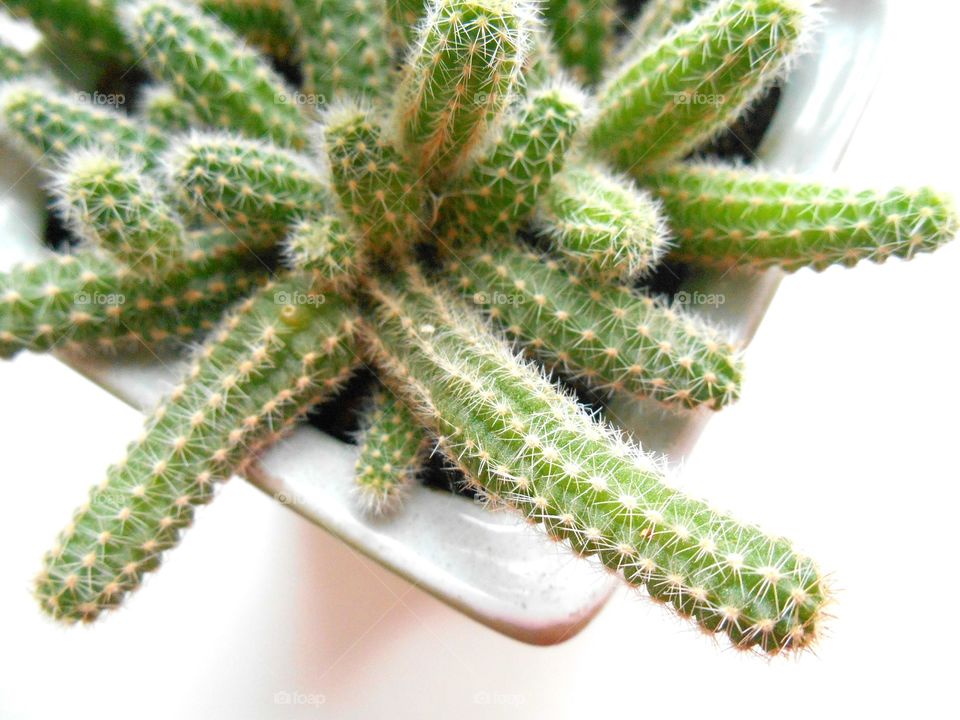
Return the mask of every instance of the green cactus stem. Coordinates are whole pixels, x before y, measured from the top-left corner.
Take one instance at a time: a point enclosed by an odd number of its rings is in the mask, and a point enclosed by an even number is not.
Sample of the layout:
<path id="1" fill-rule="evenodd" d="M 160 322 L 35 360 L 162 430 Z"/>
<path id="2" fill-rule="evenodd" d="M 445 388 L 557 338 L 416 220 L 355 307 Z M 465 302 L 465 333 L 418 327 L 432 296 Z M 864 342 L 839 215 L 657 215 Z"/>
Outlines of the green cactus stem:
<path id="1" fill-rule="evenodd" d="M 294 273 L 268 285 L 239 305 L 196 356 L 195 362 L 185 379 L 148 419 L 143 436 L 129 447 L 126 457 L 108 471 L 105 481 L 91 490 L 89 499 L 76 513 L 46 558 L 35 588 L 43 610 L 63 622 L 92 621 L 102 612 L 114 607 L 139 586 L 145 574 L 158 568 L 163 553 L 177 544 L 182 530 L 191 524 L 196 506 L 211 501 L 216 484 L 243 470 L 261 448 L 272 442 L 315 402 L 338 389 L 353 367 L 352 339 L 356 318 L 350 306 L 335 296 L 326 296 L 323 302 L 310 302 L 309 278 Z"/>
<path id="2" fill-rule="evenodd" d="M 557 83 L 531 93 L 524 104 L 509 116 L 495 142 L 461 179 L 444 195 L 440 210 L 441 235 L 451 244 L 477 245 L 490 236 L 512 237 L 521 222 L 531 214 L 538 197 L 547 190 L 553 176 L 560 168 L 580 122 L 585 99 L 579 91 L 565 83 Z"/>
<path id="3" fill-rule="evenodd" d="M 262 243 L 279 242 L 299 219 L 323 213 L 334 202 L 326 181 L 319 169 L 308 157 L 265 142 L 227 135 L 197 132 L 176 146 L 165 157 L 167 184 L 177 195 L 183 206 L 202 212 L 211 223 L 220 223 L 245 237 L 256 237 Z"/>
<path id="4" fill-rule="evenodd" d="M 298 40 L 298 54 L 303 75 L 302 90 L 308 95 L 312 95 L 316 105 L 329 104 L 348 95 L 376 98 L 387 93 L 393 57 L 387 41 L 387 27 L 383 17 L 387 11 L 384 0 L 289 0 L 293 10 L 294 33 Z"/>
<path id="5" fill-rule="evenodd" d="M 264 57 L 246 46 L 242 40 L 218 20 L 176 0 L 142 0 L 131 5 L 124 15 L 128 34 L 139 55 L 153 74 L 171 87 L 178 97 L 189 104 L 204 123 L 237 131 L 252 138 L 268 138 L 278 144 L 298 149 L 306 146 L 306 119 L 296 101 L 297 96 L 284 80 L 272 70 Z"/>
<path id="6" fill-rule="evenodd" d="M 847 189 L 750 170 L 705 164 L 676 165 L 646 178 L 648 183 L 662 201 L 670 224 L 677 236 L 676 257 L 688 262 L 725 268 L 738 267 L 756 270 L 777 266 L 789 272 L 808 266 L 818 271 L 834 264 L 852 266 L 863 260 L 880 262 L 892 256 L 908 259 L 921 252 L 931 252 L 957 235 L 960 219 L 951 197 L 930 188 L 897 188 L 883 192 Z"/>
<path id="7" fill-rule="evenodd" d="M 392 44 L 401 48 L 405 49 L 415 41 L 417 26 L 426 13 L 427 9 L 425 0 L 386 0 L 389 36 Z"/>
<path id="8" fill-rule="evenodd" d="M 628 279 L 647 274 L 660 260 L 668 245 L 666 226 L 660 215 L 657 203 L 627 177 L 613 174 L 598 164 L 568 165 L 555 179 L 538 204 L 536 225 L 550 241 L 552 250 L 570 263 L 577 272 L 615 280 Z"/>
<path id="9" fill-rule="evenodd" d="M 604 85 L 598 94 L 599 110 L 588 139 L 595 152 L 614 161 L 619 169 L 636 174 L 687 154 L 732 121 L 754 97 L 783 72 L 786 62 L 797 52 L 806 16 L 803 2 L 796 0 L 722 0 L 709 6 L 703 13 L 620 67 Z"/>
<path id="10" fill-rule="evenodd" d="M 93 250 L 81 250 L 72 255 L 55 255 L 34 263 L 22 264 L 0 275 L 0 358 L 10 358 L 22 350 L 45 352 L 59 347 L 75 352 L 92 349 L 102 353 L 149 351 L 156 354 L 195 340 L 214 327 L 224 308 L 267 279 L 261 263 L 237 251 L 231 239 L 218 232 L 192 233 L 185 263 L 161 281 L 145 281 L 125 267 Z"/>
<path id="11" fill-rule="evenodd" d="M 182 222 L 165 200 L 161 190 L 133 156 L 122 156 L 114 151 L 91 147 L 72 153 L 54 177 L 51 187 L 56 206 L 66 223 L 77 236 L 109 252 L 136 275 L 160 278 L 185 260 L 187 237 Z"/>
<path id="12" fill-rule="evenodd" d="M 407 154 L 421 173 L 438 180 L 465 168 L 485 137 L 489 128 L 503 112 L 517 83 L 529 42 L 529 31 L 533 21 L 530 8 L 520 0 L 433 0 L 406 65 L 398 95 L 396 120 Z"/>
<path id="13" fill-rule="evenodd" d="M 553 41 L 559 52 L 563 65 L 570 70 L 577 81 L 586 85 L 596 84 L 601 78 L 607 61 L 613 50 L 619 18 L 615 5 L 604 0 L 548 0 L 543 6 L 544 18 L 551 31 Z"/>
<path id="14" fill-rule="evenodd" d="M 424 187 L 409 170 L 404 158 L 385 138 L 372 110 L 345 103 L 327 115 L 325 125 L 324 142 L 333 184 L 346 215 L 358 230 L 366 246 L 375 253 L 402 255 L 425 229 L 427 200 Z"/>
<path id="15" fill-rule="evenodd" d="M 0 87 L 0 128 L 5 136 L 38 160 L 44 168 L 54 169 L 67 152 L 93 144 L 105 147 L 117 147 L 126 153 L 142 156 L 145 163 L 152 166 L 154 154 L 165 140 L 152 137 L 125 115 L 106 104 L 96 102 L 98 95 L 91 93 L 67 91 L 39 78 L 29 78 L 10 82 Z"/>
<path id="16" fill-rule="evenodd" d="M 402 401 L 389 391 L 382 390 L 376 393 L 364 415 L 359 455 L 356 464 L 355 484 L 360 506 L 365 513 L 375 516 L 387 515 L 396 511 L 401 505 L 419 467 L 419 457 L 427 439 L 418 422 L 411 414 Z"/>
<path id="17" fill-rule="evenodd" d="M 506 244 L 495 250 L 477 253 L 448 265 L 447 275 L 456 282 L 465 300 L 482 308 L 528 352 L 549 368 L 559 370 L 564 376 L 581 378 L 593 386 L 688 408 L 703 406 L 717 410 L 738 398 L 742 380 L 742 362 L 737 348 L 706 323 L 628 288 L 569 273 L 556 262 Z"/>
<path id="18" fill-rule="evenodd" d="M 709 632 L 725 633 L 736 648 L 754 648 L 773 654 L 806 648 L 817 638 L 829 592 L 814 562 L 797 553 L 788 541 L 736 521 L 668 486 L 658 462 L 594 419 L 532 367 L 523 364 L 463 306 L 427 285 L 412 268 L 406 281 L 370 282 L 369 291 L 377 306 L 365 312 L 363 338 L 396 391 L 401 392 L 419 418 L 438 436 L 440 447 L 463 468 L 469 479 L 495 500 L 513 507 L 533 522 L 542 524 L 553 539 L 567 541 L 580 555 L 595 555 L 607 566 Z"/>

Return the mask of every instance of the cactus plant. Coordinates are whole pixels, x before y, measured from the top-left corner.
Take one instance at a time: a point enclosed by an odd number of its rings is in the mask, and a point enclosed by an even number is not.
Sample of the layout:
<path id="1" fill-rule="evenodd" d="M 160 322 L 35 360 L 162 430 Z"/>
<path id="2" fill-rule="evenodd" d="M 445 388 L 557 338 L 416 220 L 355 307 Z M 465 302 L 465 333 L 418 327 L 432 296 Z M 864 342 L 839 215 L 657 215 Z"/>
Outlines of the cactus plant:
<path id="1" fill-rule="evenodd" d="M 388 391 L 380 390 L 374 395 L 363 419 L 363 432 L 359 443 L 361 449 L 356 464 L 356 489 L 363 509 L 373 515 L 384 515 L 397 511 L 417 472 L 419 455 L 428 438 L 408 410 L 403 401 Z"/>
<path id="2" fill-rule="evenodd" d="M 355 480 L 361 510 L 396 511 L 427 436 L 463 471 L 470 486 L 494 504 L 510 506 L 582 555 L 596 555 L 605 566 L 732 645 L 773 654 L 809 648 L 820 635 L 830 593 L 817 566 L 785 541 L 724 515 L 670 487 L 662 464 L 542 374 L 544 369 L 609 393 L 652 398 L 679 413 L 724 407 L 740 394 L 741 351 L 721 330 L 640 286 L 666 253 L 682 263 L 795 268 L 931 251 L 957 232 L 957 215 L 947 198 L 933 191 L 854 192 L 679 159 L 723 127 L 791 63 L 815 15 L 805 0 L 654 1 L 623 50 L 610 49 L 602 4 L 548 3 L 546 28 L 525 0 L 491 0 L 287 1 L 281 7 L 297 38 L 306 92 L 338 98 L 322 115 L 296 101 L 293 89 L 219 19 L 179 0 L 139 0 L 122 9 L 112 1 L 59 0 L 49 3 L 18 2 L 54 40 L 97 20 L 96 50 L 113 60 L 136 47 L 157 84 L 134 117 L 73 102 L 69 90 L 13 65 L 0 96 L 0 122 L 5 135 L 44 158 L 72 232 L 96 244 L 0 275 L 0 355 L 64 346 L 124 350 L 137 339 L 152 346 L 209 330 L 188 374 L 147 422 L 146 430 L 83 505 L 46 558 L 36 589 L 43 609 L 61 621 L 87 621 L 118 605 L 157 565 L 219 481 L 243 469 L 316 398 L 332 396 L 362 355 L 393 394 L 378 394 L 367 413 Z M 606 76 L 594 92 L 551 78 L 559 58 L 588 82 Z M 219 0 L 203 4 L 227 18 L 273 6 L 266 0 L 229 7 Z M 259 262 L 279 248 L 288 267 L 260 287 L 272 265 Z M 243 289 L 253 291 L 210 330 L 223 305 Z M 406 45 L 394 91 L 391 87 L 394 45 Z M 119 305 L 83 303 L 94 294 L 123 296 Z M 160 251 L 144 268 L 136 254 L 159 243 Z M 501 330 L 529 355 L 520 360 L 497 333 Z"/>

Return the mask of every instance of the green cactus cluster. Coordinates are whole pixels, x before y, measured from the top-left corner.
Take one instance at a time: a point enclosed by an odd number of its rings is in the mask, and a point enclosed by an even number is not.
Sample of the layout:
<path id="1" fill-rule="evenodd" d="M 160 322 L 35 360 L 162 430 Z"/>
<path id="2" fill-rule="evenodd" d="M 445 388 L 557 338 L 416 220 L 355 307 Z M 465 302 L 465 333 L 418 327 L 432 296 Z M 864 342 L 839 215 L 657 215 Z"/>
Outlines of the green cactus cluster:
<path id="1" fill-rule="evenodd" d="M 931 251 L 956 235 L 959 220 L 949 197 L 932 189 L 849 189 L 689 158 L 786 71 L 816 24 L 816 10 L 808 0 L 652 0 L 636 19 L 589 0 L 552 0 L 537 8 L 523 0 L 203 0 L 43 0 L 17 0 L 8 6 L 36 23 L 50 44 L 73 41 L 98 68 L 138 66 L 150 76 L 134 109 L 99 107 L 24 54 L 0 52 L 0 131 L 12 146 L 30 154 L 51 178 L 45 187 L 78 246 L 0 274 L 0 357 L 31 351 L 177 352 L 196 341 L 189 370 L 146 420 L 145 431 L 93 489 L 46 556 L 35 587 L 42 609 L 63 622 L 90 621 L 123 601 L 155 569 L 221 481 L 244 470 L 319 399 L 336 399 L 357 365 L 372 367 L 381 382 L 365 403 L 356 467 L 357 512 L 375 515 L 399 512 L 430 445 L 462 470 L 469 488 L 529 520 L 578 555 L 590 556 L 709 633 L 725 636 L 733 647 L 774 655 L 811 647 L 820 636 L 831 596 L 823 572 L 789 542 L 684 495 L 669 482 L 665 464 L 607 420 L 579 403 L 571 387 L 588 387 L 603 401 L 624 395 L 652 400 L 677 413 L 714 412 L 738 399 L 743 379 L 742 347 L 706 319 L 653 291 L 649 280 L 665 262 L 690 268 L 718 266 L 741 273 L 847 265 Z M 300 86 L 282 77 L 265 53 L 299 66 Z"/>

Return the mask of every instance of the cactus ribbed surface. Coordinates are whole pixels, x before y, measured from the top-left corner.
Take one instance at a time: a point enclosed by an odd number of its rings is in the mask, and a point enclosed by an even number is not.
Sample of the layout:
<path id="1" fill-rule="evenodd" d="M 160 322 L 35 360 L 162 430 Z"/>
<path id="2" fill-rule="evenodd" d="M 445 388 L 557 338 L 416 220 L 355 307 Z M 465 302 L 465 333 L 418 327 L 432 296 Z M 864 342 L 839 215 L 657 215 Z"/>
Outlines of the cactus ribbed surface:
<path id="1" fill-rule="evenodd" d="M 389 385 L 409 399 L 411 408 L 437 434 L 441 447 L 460 464 L 471 480 L 496 500 L 516 508 L 531 521 L 543 524 L 552 537 L 568 542 L 580 555 L 596 555 L 604 564 L 710 632 L 724 632 L 738 648 L 758 647 L 769 653 L 795 650 L 811 644 L 817 637 L 829 593 L 815 564 L 795 551 L 788 542 L 725 516 L 669 487 L 657 462 L 607 427 L 594 421 L 576 402 L 556 389 L 540 372 L 521 363 L 467 309 L 430 287 L 411 269 L 405 281 L 371 283 L 369 291 L 379 308 L 365 312 L 362 336 L 389 377 Z"/>
<path id="2" fill-rule="evenodd" d="M 172 149 L 165 159 L 169 186 L 176 191 L 182 203 L 204 213 L 212 223 L 221 223 L 245 236 L 254 236 L 266 243 L 279 241 L 287 232 L 288 228 L 301 218 L 322 212 L 333 200 L 319 169 L 305 156 L 264 142 L 220 134 L 196 133 Z"/>
<path id="3" fill-rule="evenodd" d="M 592 85 L 601 79 L 606 63 L 613 50 L 618 20 L 616 5 L 606 0 L 547 0 L 542 7 L 544 18 L 552 33 L 552 37 L 564 66 L 571 71 L 577 82 Z"/>
<path id="4" fill-rule="evenodd" d="M 433 0 L 405 68 L 398 98 L 396 121 L 402 134 L 407 154 L 422 174 L 438 178 L 463 169 L 484 139 L 489 128 L 502 113 L 515 89 L 526 54 L 532 20 L 531 9 L 521 0 Z"/>
<path id="5" fill-rule="evenodd" d="M 305 118 L 297 104 L 294 90 L 272 70 L 263 56 L 246 46 L 242 40 L 218 20 L 176 0 L 139 0 L 125 12 L 127 31 L 142 60 L 156 77 L 168 84 L 179 97 L 190 105 L 204 123 L 237 131 L 254 138 L 268 138 L 280 145 L 298 148 L 306 147 Z"/>
<path id="6" fill-rule="evenodd" d="M 882 261 L 891 256 L 909 258 L 920 252 L 930 252 L 957 235 L 960 223 L 952 198 L 929 188 L 898 188 L 883 192 L 841 188 L 744 169 L 701 164 L 675 166 L 646 178 L 662 202 L 678 242 L 673 254 L 685 261 L 713 266 L 761 269 L 776 265 L 789 272 L 805 266 L 820 270 L 836 263 L 851 266 L 862 260 Z"/>
<path id="7" fill-rule="evenodd" d="M 553 251 L 571 263 L 576 271 L 602 278 L 627 279 L 646 274 L 658 263 L 668 244 L 665 224 L 660 215 L 657 203 L 644 191 L 636 187 L 629 178 L 612 174 L 600 165 L 569 165 L 556 178 L 538 205 L 536 225 L 550 240 Z"/>
<path id="8" fill-rule="evenodd" d="M 418 466 L 418 456 L 426 441 L 426 436 L 402 401 L 389 391 L 380 391 L 375 394 L 369 407 L 364 414 L 360 451 L 356 464 L 356 489 L 361 508 L 367 513 L 375 516 L 389 514 L 397 510 L 414 479 Z"/>
<path id="9" fill-rule="evenodd" d="M 465 300 L 482 308 L 530 353 L 550 368 L 556 368 L 568 377 L 578 377 L 595 386 L 686 407 L 706 406 L 716 410 L 735 400 L 740 394 L 742 365 L 737 348 L 712 327 L 655 299 L 618 285 L 566 273 L 558 263 L 506 245 L 492 252 L 478 253 L 448 266 L 448 274 L 461 290 Z"/>
<path id="10" fill-rule="evenodd" d="M 427 227 L 425 188 L 410 171 L 402 155 L 386 140 L 373 111 L 346 103 L 330 113 L 326 119 L 324 142 L 333 184 L 345 213 L 359 232 L 365 245 L 376 253 L 402 255 Z"/>
<path id="11" fill-rule="evenodd" d="M 152 178 L 147 175 L 135 157 L 121 155 L 111 150 L 87 147 L 70 155 L 60 172 L 55 176 L 52 189 L 57 208 L 75 234 L 114 255 L 120 263 L 129 267 L 134 274 L 145 276 L 162 276 L 184 260 L 187 242 L 186 232 L 180 219 L 165 200 L 161 190 Z"/>
<path id="12" fill-rule="evenodd" d="M 346 378 L 355 362 L 352 344 L 356 316 L 349 305 L 331 294 L 321 302 L 310 302 L 308 279 L 294 273 L 264 287 L 233 311 L 198 354 L 185 382 L 174 389 L 147 421 L 143 436 L 129 447 L 125 458 L 109 470 L 105 481 L 91 490 L 89 500 L 78 510 L 47 556 L 35 590 L 43 608 L 51 615 L 66 622 L 91 621 L 139 586 L 144 575 L 158 568 L 163 553 L 177 544 L 181 531 L 192 523 L 195 506 L 211 501 L 216 483 L 230 477 L 256 456 L 257 449 L 275 439 L 317 400 L 331 394 Z"/>
<path id="13" fill-rule="evenodd" d="M 148 350 L 154 352 L 194 340 L 214 327 L 226 306 L 266 279 L 261 267 L 235 251 L 215 233 L 205 234 L 201 245 L 195 246 L 182 266 L 159 282 L 144 281 L 124 266 L 93 251 L 80 251 L 73 255 L 57 255 L 37 262 L 20 265 L 0 275 L 0 357 L 9 358 L 21 351 L 45 352 L 61 346 L 75 351 L 90 347 L 103 352 Z"/>
<path id="14" fill-rule="evenodd" d="M 549 186 L 553 176 L 563 164 L 566 154 L 582 116 L 584 96 L 572 86 L 562 83 L 532 92 L 525 103 L 508 118 L 494 143 L 455 186 L 444 195 L 440 213 L 446 239 L 451 242 L 474 245 L 491 236 L 512 235 L 520 222 L 530 215 L 538 198 Z"/>
<path id="15" fill-rule="evenodd" d="M 602 87 L 598 96 L 599 112 L 589 134 L 590 145 L 599 154 L 614 161 L 620 169 L 640 176 L 643 171 L 687 154 L 730 122 L 770 81 L 782 73 L 785 62 L 797 51 L 805 16 L 799 0 L 721 0 L 707 8 L 701 15 L 623 65 Z"/>
<path id="16" fill-rule="evenodd" d="M 392 60 L 384 17 L 387 11 L 384 0 L 288 0 L 292 6 L 303 80 L 301 89 L 318 105 L 327 105 L 348 94 L 356 95 L 361 94 L 374 98 L 388 93 Z"/>
<path id="17" fill-rule="evenodd" d="M 91 93 L 75 92 L 71 93 L 39 78 L 6 83 L 0 90 L 0 122 L 4 135 L 41 160 L 43 167 L 54 168 L 67 152 L 92 144 L 108 147 L 118 147 L 123 151 L 140 156 L 148 166 L 153 163 L 153 153 L 162 148 L 162 140 L 150 136 L 145 129 L 123 114 L 106 106 L 92 103 Z"/>

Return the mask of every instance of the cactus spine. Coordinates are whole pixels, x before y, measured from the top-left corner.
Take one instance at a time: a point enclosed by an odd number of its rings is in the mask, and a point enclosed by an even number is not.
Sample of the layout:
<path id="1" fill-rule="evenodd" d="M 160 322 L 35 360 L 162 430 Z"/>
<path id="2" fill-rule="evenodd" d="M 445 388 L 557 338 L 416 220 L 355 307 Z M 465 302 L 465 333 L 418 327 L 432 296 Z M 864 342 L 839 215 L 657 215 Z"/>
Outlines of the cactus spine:
<path id="1" fill-rule="evenodd" d="M 591 146 L 600 154 L 613 160 L 622 170 L 636 174 L 687 154 L 735 118 L 756 94 L 782 72 L 785 61 L 797 51 L 805 15 L 797 0 L 721 0 L 623 66 L 605 83 L 598 96 L 599 111 L 588 138 Z"/>
<path id="2" fill-rule="evenodd" d="M 244 45 L 242 40 L 216 19 L 176 0 L 141 0 L 131 6 L 125 17 L 128 35 L 138 52 L 154 75 L 169 85 L 182 100 L 190 105 L 203 123 L 235 130 L 253 138 L 266 137 L 280 145 L 301 149 L 306 146 L 305 119 L 295 101 L 295 93 L 269 66 L 264 58 Z"/>
<path id="3" fill-rule="evenodd" d="M 884 192 L 828 187 L 817 183 L 774 176 L 755 171 L 704 164 L 674 166 L 646 178 L 661 200 L 678 240 L 675 256 L 689 262 L 724 267 L 743 267 L 756 270 L 776 265 L 789 272 L 806 266 L 821 270 L 832 264 L 854 265 L 863 259 L 881 262 L 891 256 L 910 258 L 921 252 L 930 252 L 956 236 L 960 223 L 952 198 L 929 188 L 910 189 L 898 188 Z"/>
<path id="4" fill-rule="evenodd" d="M 285 242 L 284 248 L 291 263 L 295 267 L 314 272 L 314 287 L 343 292 L 352 287 L 363 264 L 364 257 L 360 252 L 360 244 L 355 235 L 336 214 L 328 213 L 299 220 L 293 227 Z"/>
<path id="5" fill-rule="evenodd" d="M 786 541 L 729 518 L 665 485 L 663 474 L 655 460 L 588 415 L 533 368 L 522 364 L 464 308 L 429 286 L 411 269 L 406 282 L 371 283 L 370 293 L 380 307 L 366 312 L 363 338 L 390 377 L 391 385 L 411 402 L 410 408 L 436 433 L 449 456 L 457 459 L 469 478 L 495 499 L 513 507 L 583 555 L 597 555 L 603 563 L 709 632 L 724 632 L 737 648 L 759 647 L 770 654 L 807 647 L 817 636 L 828 594 L 819 570 Z"/>
<path id="6" fill-rule="evenodd" d="M 413 480 L 418 467 L 418 457 L 426 441 L 426 437 L 402 401 L 390 392 L 381 390 L 376 393 L 364 417 L 364 428 L 360 442 L 360 452 L 356 464 L 356 490 L 361 507 L 366 513 L 376 516 L 391 514 L 398 509 Z"/>
<path id="7" fill-rule="evenodd" d="M 403 254 L 426 227 L 425 209 L 426 205 L 425 188 L 409 170 L 404 158 L 384 137 L 372 110 L 345 103 L 330 113 L 326 119 L 324 145 L 330 165 L 332 183 L 346 214 L 360 233 L 366 246 L 377 254 Z"/>
<path id="8" fill-rule="evenodd" d="M 562 165 L 582 116 L 584 99 L 581 93 L 563 82 L 531 93 L 525 104 L 509 117 L 496 140 L 482 158 L 478 159 L 468 173 L 444 196 L 440 211 L 448 242 L 475 245 L 490 236 L 512 236 L 520 223 L 530 215 L 538 197 L 547 189 L 553 176 Z"/>
<path id="9" fill-rule="evenodd" d="M 456 281 L 465 299 L 485 309 L 520 344 L 549 368 L 559 369 L 565 376 L 582 378 L 594 386 L 685 407 L 705 406 L 716 410 L 738 398 L 743 367 L 737 350 L 718 331 L 652 297 L 642 296 L 627 288 L 564 272 L 558 263 L 507 245 L 490 252 L 476 253 L 463 261 L 451 263 L 447 271 Z"/>
<path id="10" fill-rule="evenodd" d="M 275 439 L 313 402 L 337 389 L 355 362 L 351 347 L 355 321 L 350 306 L 332 295 L 320 303 L 309 303 L 309 279 L 293 274 L 268 285 L 239 305 L 198 355 L 188 376 L 148 419 L 143 437 L 129 447 L 126 457 L 109 470 L 105 481 L 91 490 L 89 500 L 78 511 L 47 556 L 35 589 L 44 609 L 58 619 L 70 622 L 93 620 L 104 610 L 114 607 L 141 583 L 143 576 L 159 567 L 162 553 L 176 545 L 182 530 L 191 524 L 195 506 L 209 502 L 216 483 L 230 477 L 252 459 L 259 448 Z"/>
<path id="11" fill-rule="evenodd" d="M 191 105 L 180 99 L 168 85 L 156 84 L 147 87 L 141 92 L 138 110 L 138 115 L 147 126 L 157 134 L 188 131 L 191 127 L 201 124 Z"/>
<path id="12" fill-rule="evenodd" d="M 182 223 L 164 199 L 160 189 L 133 157 L 122 157 L 117 153 L 97 148 L 89 148 L 72 154 L 59 174 L 55 176 L 52 189 L 56 204 L 66 222 L 77 235 L 103 248 L 138 275 L 162 276 L 185 259 L 186 233 Z"/>
<path id="13" fill-rule="evenodd" d="M 421 173 L 440 178 L 463 169 L 476 151 L 490 127 L 503 112 L 517 83 L 527 50 L 531 12 L 525 2 L 509 0 L 432 0 L 429 11 L 406 65 L 398 98 L 396 122 L 401 131 L 407 153 Z"/>
<path id="14" fill-rule="evenodd" d="M 658 206 L 647 193 L 637 188 L 629 178 L 612 174 L 598 164 L 586 165 L 568 165 L 550 186 L 538 206 L 537 225 L 550 240 L 554 251 L 572 264 L 576 271 L 604 278 L 627 279 L 648 273 L 659 261 L 667 246 L 666 227 L 658 212 Z"/>

